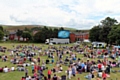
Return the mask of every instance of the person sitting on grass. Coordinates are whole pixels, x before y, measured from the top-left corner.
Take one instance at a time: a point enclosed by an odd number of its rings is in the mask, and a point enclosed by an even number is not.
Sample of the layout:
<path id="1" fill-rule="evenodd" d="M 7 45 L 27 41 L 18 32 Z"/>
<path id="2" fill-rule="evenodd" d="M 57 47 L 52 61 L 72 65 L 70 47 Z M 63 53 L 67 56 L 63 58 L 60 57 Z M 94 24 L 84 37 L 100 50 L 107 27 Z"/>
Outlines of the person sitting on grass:
<path id="1" fill-rule="evenodd" d="M 13 65 L 11 68 L 11 71 L 15 71 L 15 67 Z"/>
<path id="2" fill-rule="evenodd" d="M 45 77 L 44 75 L 44 80 L 48 80 L 46 75 Z"/>
<path id="3" fill-rule="evenodd" d="M 53 80 L 58 80 L 58 78 L 55 73 L 52 79 Z"/>
<path id="4" fill-rule="evenodd" d="M 53 69 L 50 70 L 54 73 L 56 72 L 56 67 L 54 65 Z"/>
<path id="5" fill-rule="evenodd" d="M 9 69 L 6 65 L 3 69 L 3 70 L 5 73 L 9 72 Z"/>
<path id="6" fill-rule="evenodd" d="M 26 80 L 25 77 L 22 77 L 21 80 Z"/>
<path id="7" fill-rule="evenodd" d="M 106 80 L 107 76 L 107 74 L 103 71 L 102 75 L 102 79 L 105 80 Z"/>
<path id="8" fill-rule="evenodd" d="M 4 67 L 0 68 L 0 72 L 3 72 L 3 68 Z"/>
<path id="9" fill-rule="evenodd" d="M 59 71 L 63 71 L 63 69 L 61 65 L 59 67 Z"/>
<path id="10" fill-rule="evenodd" d="M 92 80 L 92 74 L 90 73 L 86 76 L 84 77 L 88 80 Z"/>

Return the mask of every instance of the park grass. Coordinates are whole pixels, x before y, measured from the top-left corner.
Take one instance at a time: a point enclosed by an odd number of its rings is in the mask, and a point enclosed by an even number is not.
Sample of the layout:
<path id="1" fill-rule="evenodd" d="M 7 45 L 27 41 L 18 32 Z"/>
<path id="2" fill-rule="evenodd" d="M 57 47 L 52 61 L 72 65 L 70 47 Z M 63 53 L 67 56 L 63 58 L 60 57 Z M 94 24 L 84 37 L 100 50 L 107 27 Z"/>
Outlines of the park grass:
<path id="1" fill-rule="evenodd" d="M 0 80 L 20 80 L 23 75 L 24 77 L 24 72 L 16 71 L 12 72 L 6 73 L 0 73 Z M 43 47 L 41 48 L 45 49 L 49 46 L 44 44 L 29 43 L 0 43 L 0 46 L 3 46 L 11 49 L 12 47 L 13 49 L 12 45 L 33 45 L 34 44 L 36 46 Z M 76 79 L 80 78 L 80 80 L 87 80 L 83 77 L 85 76 L 89 73 L 83 73 L 81 74 L 77 74 L 76 77 L 72 77 L 72 79 L 70 80 L 78 80 Z M 16 66 L 16 65 L 10 63 L 10 61 L 4 62 L 3 63 L 1 59 L 0 61 L 0 67 L 3 67 L 7 65 L 9 68 L 13 66 L 17 67 Z M 118 79 L 119 80 L 120 80 L 119 78 L 120 72 L 116 72 L 118 73 L 111 73 L 110 75 L 111 77 L 106 80 L 112 80 L 110 79 L 115 80 L 117 77 Z M 59 76 L 64 75 L 66 75 L 65 71 L 67 68 L 67 66 L 63 65 L 63 69 L 64 71 L 60 73 L 55 73 Z M 55 65 L 56 64 L 49 64 L 47 65 L 48 69 L 52 69 Z M 83 58 L 84 61 L 88 60 L 87 59 L 82 57 L 84 56 L 80 54 L 76 55 L 80 58 Z M 29 71 L 29 75 L 32 75 L 31 68 L 31 66 L 30 66 L 28 67 L 27 67 Z M 0 53 L 0 55 L 5 54 L 5 55 L 9 55 L 9 52 L 5 53 Z M 48 57 L 46 56 L 42 56 L 41 59 L 45 59 Z M 120 68 L 113 68 L 113 70 L 118 70 L 116 71 L 120 70 Z M 71 46 L 74 44 L 65 44 L 65 46 L 68 45 L 66 46 Z M 44 73 L 47 77 L 47 70 L 45 70 Z M 57 59 L 55 55 L 55 61 Z M 57 47 L 60 45 L 55 45 Z M 95 80 L 97 79 L 92 79 Z M 90 60 L 92 60 L 91 58 Z M 97 60 L 96 58 L 95 60 Z"/>

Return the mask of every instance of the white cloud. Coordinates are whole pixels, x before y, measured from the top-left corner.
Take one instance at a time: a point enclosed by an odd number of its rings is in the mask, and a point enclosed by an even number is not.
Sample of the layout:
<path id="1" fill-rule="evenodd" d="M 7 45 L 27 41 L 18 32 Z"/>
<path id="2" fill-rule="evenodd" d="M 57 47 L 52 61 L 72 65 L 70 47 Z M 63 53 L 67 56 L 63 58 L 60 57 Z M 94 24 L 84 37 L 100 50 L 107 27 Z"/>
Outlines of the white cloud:
<path id="1" fill-rule="evenodd" d="M 118 0 L 51 0 L 53 1 L 49 0 L 0 0 L 0 11 L 1 9 L 0 16 L 0 23 L 2 24 L 11 25 L 15 25 L 32 24 L 42 25 L 53 26 L 61 26 L 74 28 L 81 29 L 89 29 L 93 27 L 94 25 L 99 24 L 100 21 L 106 17 L 109 16 L 118 20 L 119 22 L 120 20 L 120 15 L 119 17 L 120 11 L 120 4 L 119 6 L 120 1 Z"/>

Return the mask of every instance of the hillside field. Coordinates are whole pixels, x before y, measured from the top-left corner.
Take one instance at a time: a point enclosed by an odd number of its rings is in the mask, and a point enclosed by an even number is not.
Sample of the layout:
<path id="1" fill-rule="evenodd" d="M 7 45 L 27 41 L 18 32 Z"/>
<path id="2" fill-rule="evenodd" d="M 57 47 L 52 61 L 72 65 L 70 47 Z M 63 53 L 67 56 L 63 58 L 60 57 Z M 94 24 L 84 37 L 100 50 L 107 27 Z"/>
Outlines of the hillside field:
<path id="1" fill-rule="evenodd" d="M 15 72 L 1 73 L 0 74 L 0 80 L 20 80 L 23 75 L 24 77 L 24 72 L 14 71 Z M 49 46 L 44 44 L 28 43 L 0 43 L 0 46 L 3 46 L 8 48 L 9 49 L 13 49 L 12 45 L 16 45 L 14 46 L 21 45 L 33 45 L 34 44 L 35 46 L 42 47 L 44 49 L 45 49 Z M 15 66 L 17 65 L 14 65 L 9 61 L 10 59 L 12 57 L 9 56 L 10 52 L 8 52 L 4 53 L 0 52 L 0 55 L 4 55 L 3 54 L 8 56 L 9 57 L 9 60 L 7 62 L 2 62 L 1 58 L 0 61 L 0 67 L 3 67 L 7 65 L 9 68 L 13 66 L 17 67 Z M 118 73 L 112 73 L 110 74 L 110 78 L 106 79 L 109 80 L 115 80 L 117 77 L 118 79 L 119 80 L 119 78 L 120 72 L 116 72 Z M 83 77 L 89 73 L 83 73 L 81 74 L 77 74 L 77 76 L 76 77 L 72 77 L 72 79 L 70 80 L 78 80 L 78 76 L 80 79 L 81 80 L 87 80 Z M 65 75 L 66 74 L 65 71 L 67 68 L 67 66 L 63 65 L 63 70 L 65 70 L 61 73 L 57 73 L 58 76 Z M 47 64 L 48 69 L 52 69 L 53 68 L 55 64 L 50 65 L 52 64 Z M 32 75 L 31 68 L 31 66 L 30 66 L 26 68 L 30 69 L 29 70 L 29 75 Z M 47 56 L 42 56 L 39 58 L 43 59 L 47 59 Z M 80 58 L 83 58 L 83 55 L 79 54 L 76 55 Z M 62 46 L 71 46 L 74 44 L 66 44 L 64 45 L 64 44 Z M 113 70 L 120 70 L 120 68 L 113 68 Z M 46 71 L 45 69 L 44 74 L 47 75 L 47 70 Z M 84 61 L 88 60 L 84 58 Z M 60 45 L 55 45 L 57 47 Z M 56 55 L 55 57 L 55 62 L 56 60 Z M 97 79 L 93 79 L 91 80 L 95 80 Z M 37 57 L 36 55 L 35 57 Z"/>

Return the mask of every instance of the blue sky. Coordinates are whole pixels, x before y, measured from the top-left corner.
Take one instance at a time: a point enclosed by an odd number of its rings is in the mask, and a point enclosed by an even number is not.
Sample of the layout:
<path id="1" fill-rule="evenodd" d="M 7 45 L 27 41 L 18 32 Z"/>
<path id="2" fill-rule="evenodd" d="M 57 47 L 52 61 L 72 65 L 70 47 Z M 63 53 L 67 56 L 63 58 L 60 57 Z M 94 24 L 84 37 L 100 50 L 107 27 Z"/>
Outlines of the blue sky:
<path id="1" fill-rule="evenodd" d="M 79 29 L 90 29 L 94 26 L 99 24 L 101 20 L 102 20 L 109 16 L 109 17 L 114 18 L 118 20 L 119 23 L 120 19 L 120 1 L 118 0 L 0 0 L 0 11 L 1 9 L 0 16 L 0 24 L 9 25 L 41 25 L 52 26 L 67 27 Z"/>

